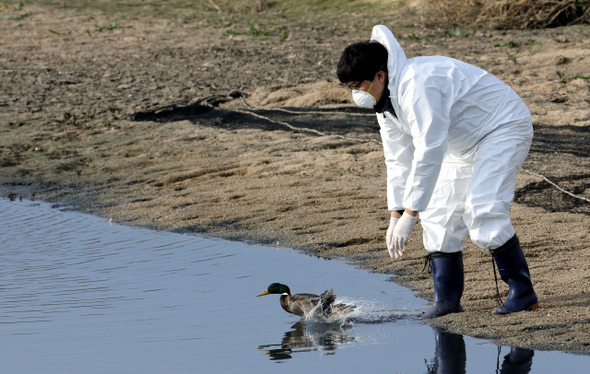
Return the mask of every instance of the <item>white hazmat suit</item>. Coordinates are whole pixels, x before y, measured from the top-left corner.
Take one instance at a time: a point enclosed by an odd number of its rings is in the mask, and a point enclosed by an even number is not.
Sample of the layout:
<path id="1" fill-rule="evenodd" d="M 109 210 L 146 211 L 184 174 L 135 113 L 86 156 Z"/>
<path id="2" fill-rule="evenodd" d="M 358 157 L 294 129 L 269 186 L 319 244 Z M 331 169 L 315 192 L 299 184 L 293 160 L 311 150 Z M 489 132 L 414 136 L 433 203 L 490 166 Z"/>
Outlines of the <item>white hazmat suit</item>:
<path id="1" fill-rule="evenodd" d="M 387 112 L 377 114 L 382 138 L 387 169 L 387 193 L 388 209 L 396 212 L 405 208 L 419 212 L 424 234 L 424 244 L 427 251 L 451 253 L 461 251 L 467 233 L 475 244 L 488 250 L 500 247 L 515 235 L 509 216 L 516 176 L 529 150 L 533 135 L 530 113 L 526 105 L 512 89 L 494 76 L 477 67 L 448 57 L 434 56 L 408 59 L 390 30 L 382 25 L 374 27 L 371 40 L 381 43 L 388 49 L 388 89 L 395 114 Z"/>

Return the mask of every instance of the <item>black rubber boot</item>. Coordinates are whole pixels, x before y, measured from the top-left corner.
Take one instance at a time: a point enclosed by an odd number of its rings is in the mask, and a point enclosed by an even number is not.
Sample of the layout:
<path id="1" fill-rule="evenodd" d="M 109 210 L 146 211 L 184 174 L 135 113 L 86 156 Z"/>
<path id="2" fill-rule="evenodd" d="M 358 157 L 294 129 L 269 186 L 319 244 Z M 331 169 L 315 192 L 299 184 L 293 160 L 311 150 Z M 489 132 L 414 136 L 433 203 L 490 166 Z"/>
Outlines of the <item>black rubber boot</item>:
<path id="1" fill-rule="evenodd" d="M 494 314 L 504 315 L 525 310 L 532 310 L 539 307 L 536 294 L 531 283 L 529 269 L 518 239 L 515 234 L 510 240 L 500 247 L 489 251 L 492 253 L 502 280 L 509 285 L 509 293 L 502 305 L 497 309 Z"/>
<path id="2" fill-rule="evenodd" d="M 463 312 L 460 302 L 464 288 L 464 278 L 463 269 L 462 252 L 448 253 L 436 252 L 428 255 L 431 264 L 434 289 L 434 304 L 426 312 L 421 319 L 427 319 L 439 317 L 447 314 L 454 313 Z"/>

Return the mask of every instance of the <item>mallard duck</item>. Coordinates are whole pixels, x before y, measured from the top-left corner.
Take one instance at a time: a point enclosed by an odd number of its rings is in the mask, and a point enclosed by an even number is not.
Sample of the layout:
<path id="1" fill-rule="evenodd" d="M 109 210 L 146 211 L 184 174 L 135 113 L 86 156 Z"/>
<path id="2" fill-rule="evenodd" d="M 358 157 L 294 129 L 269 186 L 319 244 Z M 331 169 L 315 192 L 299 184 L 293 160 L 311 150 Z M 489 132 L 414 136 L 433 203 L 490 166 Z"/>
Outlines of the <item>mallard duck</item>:
<path id="1" fill-rule="evenodd" d="M 273 283 L 263 292 L 256 296 L 262 296 L 270 294 L 281 294 L 280 303 L 283 309 L 288 312 L 300 316 L 308 315 L 312 310 L 316 316 L 330 316 L 337 313 L 340 316 L 344 316 L 353 311 L 356 307 L 353 305 L 341 304 L 343 303 L 335 304 L 336 297 L 333 293 L 333 289 L 329 289 L 320 295 L 304 293 L 296 294 L 292 295 L 288 286 L 278 283 Z"/>

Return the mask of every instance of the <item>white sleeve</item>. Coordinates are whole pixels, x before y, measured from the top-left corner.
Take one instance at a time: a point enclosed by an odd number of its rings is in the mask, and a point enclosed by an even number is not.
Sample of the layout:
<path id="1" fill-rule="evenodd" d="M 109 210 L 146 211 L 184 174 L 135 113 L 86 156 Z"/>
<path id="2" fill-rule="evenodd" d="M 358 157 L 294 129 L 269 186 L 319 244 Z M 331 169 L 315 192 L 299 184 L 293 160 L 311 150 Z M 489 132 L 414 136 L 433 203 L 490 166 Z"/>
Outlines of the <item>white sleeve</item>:
<path id="1" fill-rule="evenodd" d="M 423 211 L 427 208 L 440 172 L 442 162 L 447 150 L 448 135 L 450 124 L 450 113 L 453 102 L 453 82 L 448 76 L 432 74 L 424 80 L 416 79 L 408 81 L 404 96 L 401 100 L 402 109 L 406 115 L 410 129 L 415 150 L 411 170 L 408 177 L 403 202 L 406 208 L 416 211 Z"/>
<path id="2" fill-rule="evenodd" d="M 388 211 L 404 210 L 404 206 L 403 202 L 407 179 L 412 165 L 413 153 L 413 148 L 411 136 L 403 132 L 398 128 L 393 121 L 382 114 L 377 114 L 384 151 L 385 160 L 387 172 L 387 195 Z"/>

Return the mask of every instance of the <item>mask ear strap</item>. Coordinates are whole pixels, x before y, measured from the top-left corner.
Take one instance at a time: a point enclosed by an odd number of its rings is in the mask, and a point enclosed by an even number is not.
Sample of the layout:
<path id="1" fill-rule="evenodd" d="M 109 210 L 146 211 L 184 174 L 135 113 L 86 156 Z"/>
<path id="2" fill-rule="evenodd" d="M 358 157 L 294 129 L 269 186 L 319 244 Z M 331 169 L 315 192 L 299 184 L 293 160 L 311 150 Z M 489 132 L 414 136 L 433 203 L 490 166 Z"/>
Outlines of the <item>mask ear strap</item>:
<path id="1" fill-rule="evenodd" d="M 376 73 L 374 78 L 367 92 L 368 93 L 371 89 L 376 79 L 379 72 L 380 70 L 381 72 L 384 66 L 382 66 L 377 73 Z M 375 96 L 375 101 L 379 101 L 383 93 L 383 90 L 376 98 Z M 386 74 L 388 73 L 383 72 Z"/>
<path id="2" fill-rule="evenodd" d="M 382 65 L 375 74 L 375 75 L 369 88 L 366 92 L 368 93 L 371 89 L 374 84 L 375 81 L 380 70 L 381 72 L 382 70 L 385 65 Z"/>
<path id="3" fill-rule="evenodd" d="M 376 74 L 370 86 L 366 92 L 368 94 L 372 87 L 373 87 L 375 80 L 377 76 L 377 74 Z"/>

